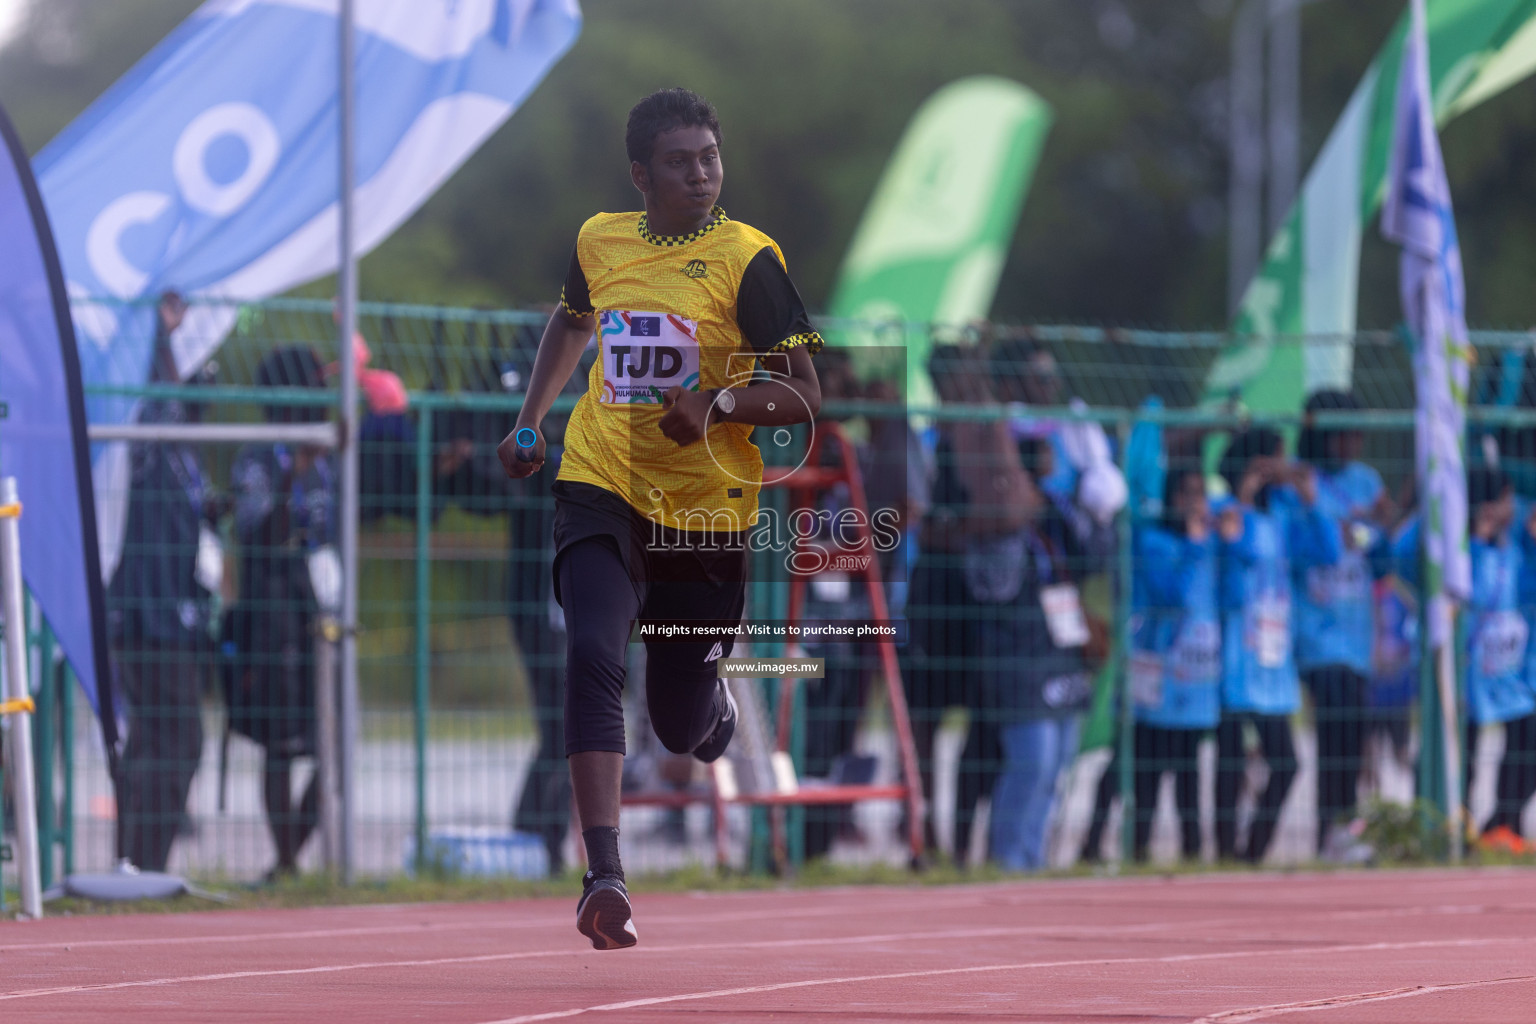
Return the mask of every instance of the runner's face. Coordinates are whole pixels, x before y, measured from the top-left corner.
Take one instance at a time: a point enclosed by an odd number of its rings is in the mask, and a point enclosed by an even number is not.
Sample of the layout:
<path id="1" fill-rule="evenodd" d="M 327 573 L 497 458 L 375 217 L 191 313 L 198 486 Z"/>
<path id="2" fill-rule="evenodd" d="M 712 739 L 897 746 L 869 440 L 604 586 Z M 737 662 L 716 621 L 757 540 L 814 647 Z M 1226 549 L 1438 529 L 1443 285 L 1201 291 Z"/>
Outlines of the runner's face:
<path id="1" fill-rule="evenodd" d="M 649 165 L 632 164 L 632 177 L 637 188 L 645 194 L 647 210 L 652 230 L 659 234 L 687 233 L 707 221 L 719 196 L 723 180 L 723 169 L 718 144 L 712 131 L 705 126 L 690 126 L 658 134 Z"/>

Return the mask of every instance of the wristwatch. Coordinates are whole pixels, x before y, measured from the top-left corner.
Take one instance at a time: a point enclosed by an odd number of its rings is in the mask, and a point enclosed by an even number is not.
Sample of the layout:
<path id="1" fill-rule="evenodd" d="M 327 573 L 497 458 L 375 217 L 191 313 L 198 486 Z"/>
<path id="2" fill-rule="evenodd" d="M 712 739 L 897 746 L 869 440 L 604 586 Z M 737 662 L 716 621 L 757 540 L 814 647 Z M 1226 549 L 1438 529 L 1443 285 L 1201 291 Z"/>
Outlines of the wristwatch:
<path id="1" fill-rule="evenodd" d="M 730 388 L 715 389 L 714 405 L 718 411 L 716 421 L 722 421 L 734 411 L 736 403 L 735 397 Z"/>

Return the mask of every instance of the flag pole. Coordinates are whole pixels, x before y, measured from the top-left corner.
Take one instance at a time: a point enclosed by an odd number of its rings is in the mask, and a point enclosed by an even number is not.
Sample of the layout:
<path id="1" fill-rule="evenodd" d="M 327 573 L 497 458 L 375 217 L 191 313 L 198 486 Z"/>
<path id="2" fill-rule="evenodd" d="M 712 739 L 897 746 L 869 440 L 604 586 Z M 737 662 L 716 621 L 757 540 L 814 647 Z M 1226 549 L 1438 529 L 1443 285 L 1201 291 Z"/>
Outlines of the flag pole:
<path id="1" fill-rule="evenodd" d="M 1441 634 L 1446 638 L 1436 650 L 1437 680 L 1441 709 L 1446 795 L 1450 833 L 1450 858 L 1452 863 L 1461 863 L 1464 853 L 1464 832 L 1461 793 L 1461 756 L 1458 725 L 1459 719 L 1456 685 L 1455 649 L 1452 642 L 1456 632 L 1454 627 L 1455 613 L 1449 601 L 1439 597 L 1436 602 L 1442 605 L 1434 612 L 1448 620 Z"/>
<path id="2" fill-rule="evenodd" d="M 355 871 L 355 762 L 358 716 L 357 657 L 356 646 L 357 610 L 359 487 L 357 381 L 353 339 L 356 332 L 357 270 L 353 240 L 354 158 L 355 111 L 354 106 L 354 0 L 341 0 L 339 12 L 339 169 L 340 173 L 339 228 L 340 257 L 338 274 L 341 447 L 340 541 L 343 581 L 340 633 L 339 780 L 341 793 L 339 850 L 343 885 L 353 884 Z"/>

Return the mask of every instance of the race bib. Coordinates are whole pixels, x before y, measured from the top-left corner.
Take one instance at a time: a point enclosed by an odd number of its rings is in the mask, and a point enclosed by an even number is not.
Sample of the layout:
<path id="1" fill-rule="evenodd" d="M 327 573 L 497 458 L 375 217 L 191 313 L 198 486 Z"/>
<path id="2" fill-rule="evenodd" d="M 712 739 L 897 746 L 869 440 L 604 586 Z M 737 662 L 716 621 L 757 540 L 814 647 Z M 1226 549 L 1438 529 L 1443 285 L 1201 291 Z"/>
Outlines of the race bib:
<path id="1" fill-rule="evenodd" d="M 1306 571 L 1306 579 L 1308 595 L 1312 603 L 1319 606 L 1326 606 L 1343 601 L 1365 601 L 1371 598 L 1371 581 L 1364 560 L 1358 553 L 1350 552 L 1344 555 L 1338 564 L 1331 566 L 1313 566 Z"/>
<path id="2" fill-rule="evenodd" d="M 1482 621 L 1473 642 L 1473 654 L 1479 673 L 1487 680 L 1515 673 L 1523 666 L 1528 636 L 1528 627 L 1522 615 L 1515 611 L 1506 610 L 1489 613 Z"/>
<path id="3" fill-rule="evenodd" d="M 1259 597 L 1250 605 L 1249 618 L 1249 644 L 1260 667 L 1268 669 L 1278 668 L 1286 664 L 1291 642 L 1290 615 L 1290 601 L 1280 596 Z"/>
<path id="4" fill-rule="evenodd" d="M 1130 655 L 1128 669 L 1128 681 L 1133 702 L 1139 707 L 1154 709 L 1161 707 L 1163 690 L 1164 663 L 1161 655 L 1146 651 L 1133 651 Z"/>
<path id="5" fill-rule="evenodd" d="M 1181 683 L 1200 683 L 1211 682 L 1219 677 L 1220 667 L 1220 637 L 1217 623 L 1209 620 L 1189 619 L 1183 624 L 1168 655 L 1168 665 L 1171 675 Z"/>
<path id="6" fill-rule="evenodd" d="M 1077 588 L 1071 584 L 1058 584 L 1041 588 L 1040 599 L 1049 632 L 1054 646 L 1064 649 L 1084 646 L 1091 638 L 1086 618 L 1083 612 Z"/>
<path id="7" fill-rule="evenodd" d="M 696 322 L 673 314 L 666 313 L 604 310 L 600 315 L 601 359 L 603 380 L 600 403 L 611 405 L 638 404 L 660 405 L 667 390 L 676 385 L 693 392 L 700 390 L 700 355 Z"/>

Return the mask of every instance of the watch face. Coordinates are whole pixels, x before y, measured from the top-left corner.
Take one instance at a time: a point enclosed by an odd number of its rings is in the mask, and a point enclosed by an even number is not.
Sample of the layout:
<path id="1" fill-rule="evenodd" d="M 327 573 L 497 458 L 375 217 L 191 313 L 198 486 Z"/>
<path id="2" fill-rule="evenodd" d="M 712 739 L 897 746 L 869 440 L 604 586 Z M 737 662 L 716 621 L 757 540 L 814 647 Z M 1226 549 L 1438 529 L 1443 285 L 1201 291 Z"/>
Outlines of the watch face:
<path id="1" fill-rule="evenodd" d="M 717 402 L 721 412 L 728 415 L 734 411 L 735 403 L 735 399 L 730 389 L 722 389 L 717 398 Z"/>

